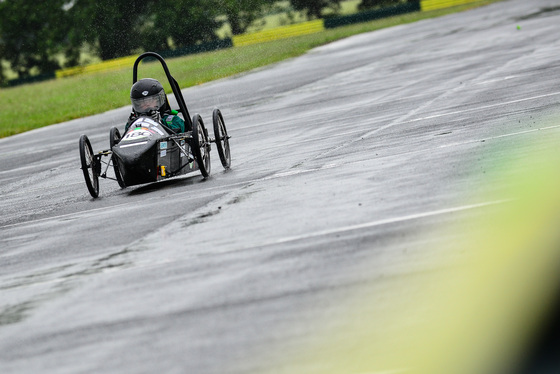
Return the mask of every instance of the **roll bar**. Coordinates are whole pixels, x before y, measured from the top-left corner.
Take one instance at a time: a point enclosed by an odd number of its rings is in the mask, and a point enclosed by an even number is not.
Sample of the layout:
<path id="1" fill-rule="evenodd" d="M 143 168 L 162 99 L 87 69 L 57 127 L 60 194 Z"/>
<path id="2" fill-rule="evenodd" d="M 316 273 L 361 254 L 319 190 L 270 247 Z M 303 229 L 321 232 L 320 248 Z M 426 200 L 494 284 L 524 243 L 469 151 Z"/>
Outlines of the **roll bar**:
<path id="1" fill-rule="evenodd" d="M 192 129 L 192 119 L 191 119 L 185 102 L 177 81 L 174 79 L 170 73 L 166 63 L 162 56 L 154 52 L 145 52 L 138 57 L 134 63 L 133 72 L 133 84 L 137 82 L 137 78 L 138 76 L 137 72 L 140 61 L 147 57 L 152 57 L 157 59 L 161 63 L 178 104 L 180 109 L 179 110 L 183 115 L 184 119 L 188 126 L 188 129 Z"/>

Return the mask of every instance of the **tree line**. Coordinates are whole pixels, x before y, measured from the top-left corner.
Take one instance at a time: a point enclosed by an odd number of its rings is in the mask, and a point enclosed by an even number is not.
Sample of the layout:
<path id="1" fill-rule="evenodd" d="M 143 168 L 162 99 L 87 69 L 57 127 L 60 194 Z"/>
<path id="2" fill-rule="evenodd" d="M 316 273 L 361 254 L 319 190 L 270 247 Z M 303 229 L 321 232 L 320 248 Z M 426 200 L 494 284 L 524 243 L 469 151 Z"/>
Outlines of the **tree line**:
<path id="1" fill-rule="evenodd" d="M 233 35 L 241 34 L 279 4 L 277 0 L 52 0 L 45 1 L 27 0 L 0 0 L 0 58 L 1 62 L 0 83 L 6 80 L 5 70 L 10 69 L 21 78 L 52 71 L 60 68 L 77 65 L 84 50 L 104 60 L 130 55 L 143 50 L 161 51 L 183 47 L 219 39 L 216 33 L 227 21 Z M 322 18 L 326 10 L 337 13 L 340 9 L 342 0 L 287 0 L 294 11 L 301 11 L 309 19 Z M 361 0 L 360 10 L 399 3 L 408 0 Z"/>

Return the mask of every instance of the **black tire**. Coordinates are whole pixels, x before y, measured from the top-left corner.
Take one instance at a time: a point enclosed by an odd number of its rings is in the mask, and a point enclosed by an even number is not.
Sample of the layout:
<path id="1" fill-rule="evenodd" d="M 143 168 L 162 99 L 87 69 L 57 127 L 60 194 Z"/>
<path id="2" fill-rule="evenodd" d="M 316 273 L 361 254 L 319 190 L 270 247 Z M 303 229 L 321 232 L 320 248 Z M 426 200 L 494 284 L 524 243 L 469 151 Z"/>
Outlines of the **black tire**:
<path id="1" fill-rule="evenodd" d="M 206 130 L 204 126 L 203 120 L 199 114 L 195 114 L 193 117 L 192 145 L 192 149 L 199 169 L 204 178 L 207 178 L 210 174 L 211 165 L 210 162 L 210 144 L 208 139 Z"/>
<path id="2" fill-rule="evenodd" d="M 86 135 L 81 135 L 79 142 L 79 146 L 81 163 L 81 167 L 88 190 L 93 198 L 97 198 L 99 194 L 99 174 L 98 169 L 94 155 L 92 147 L 88 138 Z"/>
<path id="3" fill-rule="evenodd" d="M 125 188 L 126 186 L 123 180 L 119 170 L 118 160 L 114 153 L 111 157 L 112 162 L 115 175 L 118 183 L 121 188 Z M 110 149 L 112 150 L 114 146 L 120 142 L 121 136 L 119 131 L 116 127 L 112 127 L 110 130 Z"/>
<path id="4" fill-rule="evenodd" d="M 225 169 L 229 169 L 231 165 L 231 158 L 229 140 L 226 127 L 224 122 L 223 117 L 219 109 L 214 109 L 213 114 L 213 123 L 214 133 L 216 145 L 220 159 L 222 164 Z"/>

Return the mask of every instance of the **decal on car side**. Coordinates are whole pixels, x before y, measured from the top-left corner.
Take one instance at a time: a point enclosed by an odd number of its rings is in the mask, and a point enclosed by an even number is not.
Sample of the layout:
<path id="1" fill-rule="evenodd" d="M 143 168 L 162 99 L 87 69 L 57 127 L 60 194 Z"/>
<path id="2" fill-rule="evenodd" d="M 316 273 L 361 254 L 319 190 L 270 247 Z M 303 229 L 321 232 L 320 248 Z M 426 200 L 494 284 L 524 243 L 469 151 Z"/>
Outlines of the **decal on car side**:
<path id="1" fill-rule="evenodd" d="M 159 129 L 159 127 L 153 127 L 153 131 L 154 130 L 160 134 L 161 135 L 165 135 L 164 132 Z"/>
<path id="2" fill-rule="evenodd" d="M 120 142 L 127 141 L 133 141 L 139 139 L 145 138 L 151 136 L 151 133 L 145 129 L 136 129 L 132 131 L 127 133 Z"/>
<path id="3" fill-rule="evenodd" d="M 140 142 L 128 144 L 124 144 L 124 145 L 119 144 L 119 148 L 123 148 L 135 146 L 147 144 L 149 142 L 145 141 L 144 142 Z"/>
<path id="4" fill-rule="evenodd" d="M 160 124 L 156 121 L 150 118 L 144 117 L 142 117 L 133 122 L 133 126 L 134 126 L 136 130 L 140 128 L 149 130 L 149 131 L 158 133 L 161 135 L 165 135 L 165 133 L 159 128 Z"/>

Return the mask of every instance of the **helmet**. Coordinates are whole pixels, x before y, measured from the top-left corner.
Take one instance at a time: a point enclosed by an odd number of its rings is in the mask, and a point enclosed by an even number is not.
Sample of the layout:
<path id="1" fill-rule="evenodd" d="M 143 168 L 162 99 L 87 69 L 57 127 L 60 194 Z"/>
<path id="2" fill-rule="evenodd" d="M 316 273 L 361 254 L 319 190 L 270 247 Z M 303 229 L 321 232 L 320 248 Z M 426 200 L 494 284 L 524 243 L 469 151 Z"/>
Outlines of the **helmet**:
<path id="1" fill-rule="evenodd" d="M 167 97 L 161 83 L 155 79 L 149 78 L 144 78 L 133 84 L 130 94 L 133 110 L 139 114 L 150 113 L 148 112 L 159 110 L 167 104 Z"/>

